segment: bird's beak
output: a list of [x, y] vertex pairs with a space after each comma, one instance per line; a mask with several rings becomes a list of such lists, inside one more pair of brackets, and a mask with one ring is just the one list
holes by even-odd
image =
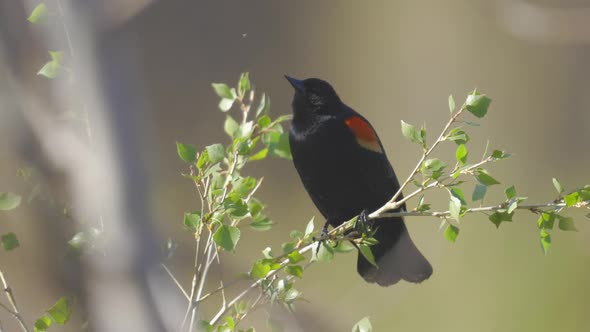
[[305, 93], [305, 88], [302, 80], [296, 79], [292, 77], [285, 75], [285, 77], [290, 83], [297, 92]]

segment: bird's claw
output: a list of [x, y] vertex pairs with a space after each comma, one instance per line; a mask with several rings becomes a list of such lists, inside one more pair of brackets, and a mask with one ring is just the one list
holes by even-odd
[[361, 212], [354, 223], [353, 228], [358, 232], [362, 234], [365, 234], [371, 231], [373, 225], [373, 221], [369, 219], [368, 215], [368, 211], [366, 209], [362, 211]]
[[322, 243], [328, 239], [328, 229], [329, 223], [330, 222], [326, 221], [320, 233], [320, 235], [319, 239], [313, 238], [312, 239], [315, 243], [315, 241], [319, 241], [318, 242], [316, 249], [316, 256], [318, 253]]

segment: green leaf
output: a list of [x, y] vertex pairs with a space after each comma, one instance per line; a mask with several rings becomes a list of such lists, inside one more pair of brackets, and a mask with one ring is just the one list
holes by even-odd
[[358, 246], [360, 252], [367, 261], [373, 265], [373, 266], [378, 267], [375, 260], [373, 253], [368, 245], [360, 243]]
[[236, 136], [242, 138], [249, 137], [251, 134], [253, 130], [254, 126], [254, 122], [252, 121], [248, 121], [246, 122], [241, 124], [238, 131], [237, 130]]
[[462, 145], [459, 145], [456, 151], [456, 158], [458, 162], [462, 165], [466, 163], [468, 152], [466, 147], [464, 144], [460, 144]]
[[[271, 102], [270, 98], [267, 95], [266, 98], [262, 98], [264, 99], [264, 103], [261, 99], [261, 104], [263, 105], [259, 105], [259, 107], [256, 112], [256, 116], [258, 116], [261, 114], [268, 114], [270, 110]], [[262, 96], [264, 97], [264, 93]]]
[[87, 245], [89, 241], [89, 237], [86, 233], [82, 232], [77, 232], [68, 242], [68, 243], [72, 248], [77, 249], [81, 249]]
[[301, 293], [301, 292], [293, 288], [292, 288], [288, 290], [285, 295], [284, 300], [287, 303], [291, 303], [298, 299], [300, 297]]
[[37, 75], [43, 76], [50, 79], [53, 79], [57, 77], [59, 73], [61, 66], [60, 64], [54, 61], [50, 61], [46, 63], [45, 63], [43, 67], [37, 72]]
[[304, 237], [304, 233], [298, 230], [292, 230], [289, 235], [292, 239], [299, 240], [303, 238]]
[[403, 136], [407, 138], [409, 140], [414, 143], [422, 144], [423, 142], [420, 134], [413, 125], [407, 123], [402, 120], [401, 121], [401, 128]]
[[235, 138], [237, 132], [240, 127], [239, 123], [229, 115], [228, 114], [224, 123], [224, 130], [231, 138]]
[[197, 231], [200, 227], [201, 221], [201, 217], [200, 212], [191, 212], [193, 213], [186, 212], [188, 213], [184, 213], [184, 217], [183, 222], [184, 226], [188, 228], [192, 231]]
[[224, 148], [222, 144], [217, 143], [217, 144], [210, 145], [206, 147], [206, 148], [208, 155], [209, 161], [212, 163], [216, 163], [221, 161], [224, 157], [225, 153]]
[[448, 224], [447, 226], [444, 234], [446, 239], [451, 242], [454, 243], [455, 243], [457, 238], [459, 234], [460, 229], [457, 227], [451, 224]]
[[262, 112], [265, 110], [266, 106], [266, 96], [263, 92], [260, 101], [256, 110], [255, 115], [257, 118], [260, 114], [264, 114], [267, 112]]
[[20, 245], [15, 233], [10, 232], [10, 233], [3, 234], [0, 238], [0, 241], [4, 250], [9, 251], [13, 250], [19, 247]]
[[71, 315], [72, 310], [70, 306], [66, 297], [61, 297], [51, 308], [47, 310], [47, 312], [53, 320], [57, 323], [62, 325], [66, 323], [69, 319]]
[[288, 133], [283, 133], [278, 135], [278, 141], [276, 144], [272, 144], [270, 145], [269, 150], [272, 154], [278, 157], [287, 159], [291, 160], [292, 158], [291, 154], [289, 141], [289, 137]]
[[510, 199], [508, 206], [507, 213], [511, 213], [518, 207], [519, 199], [513, 198], [514, 199]]
[[240, 177], [232, 183], [232, 191], [242, 196], [243, 196], [251, 192], [255, 187], [257, 183], [256, 179], [252, 177]]
[[218, 107], [222, 112], [226, 112], [230, 110], [233, 105], [234, 101], [234, 99], [222, 98], [219, 103], [218, 106]]
[[248, 91], [251, 89], [251, 84], [249, 78], [249, 73], [247, 72], [243, 72], [245, 73], [242, 73], [240, 78], [239, 80], [238, 87], [239, 95], [243, 95]]
[[355, 248], [344, 241], [339, 241], [335, 247], [333, 248], [335, 252], [342, 253], [347, 253], [352, 251], [356, 249]]
[[544, 254], [547, 255], [549, 251], [551, 244], [551, 237], [549, 233], [544, 229], [541, 229], [540, 234], [540, 239], [541, 247], [543, 251]]
[[213, 238], [217, 245], [227, 251], [233, 252], [234, 251], [238, 241], [239, 241], [241, 232], [237, 227], [226, 225], [221, 225], [216, 231], [213, 236]]
[[497, 211], [495, 212], [489, 216], [489, 220], [498, 228], [499, 228], [500, 224], [505, 221], [509, 222], [513, 221], [512, 220], [513, 213], [511, 212], [504, 211], [500, 212], [501, 211]]
[[544, 212], [539, 216], [538, 223], [538, 227], [541, 229], [552, 229], [554, 225], [555, 215], [554, 213], [550, 212]]
[[235, 97], [232, 93], [230, 88], [227, 84], [221, 83], [212, 83], [212, 86], [214, 90], [219, 97], [233, 100]]
[[184, 144], [177, 141], [176, 144], [177, 148], [177, 152], [179, 156], [183, 161], [191, 163], [195, 161], [196, 157], [196, 148], [194, 145], [188, 144]]
[[449, 109], [451, 113], [455, 110], [456, 105], [455, 102], [453, 95], [451, 95], [453, 94], [449, 95], [448, 100]]
[[305, 258], [305, 257], [297, 251], [291, 251], [293, 252], [289, 253], [287, 257], [288, 257], [290, 264], [296, 264], [306, 259]]
[[262, 252], [265, 258], [267, 259], [271, 259], [273, 258], [272, 249], [270, 247], [266, 247]]
[[208, 164], [209, 163], [209, 159], [208, 155], [207, 150], [204, 150], [200, 155], [196, 163], [197, 168], [200, 170], [202, 170], [204, 166]]
[[254, 217], [258, 216], [261, 211], [263, 210], [264, 206], [261, 201], [257, 199], [252, 197], [249, 201], [248, 204], [248, 209], [250, 213], [251, 216]]
[[224, 319], [225, 320], [227, 325], [232, 332], [235, 328], [235, 323], [234, 319], [230, 316], [225, 316]]
[[564, 200], [567, 207], [571, 207], [575, 205], [578, 201], [579, 194], [577, 193], [579, 192], [574, 192], [564, 196]]
[[48, 15], [48, 11], [47, 6], [43, 3], [39, 3], [33, 10], [27, 20], [32, 23], [35, 24], [41, 23], [42, 20], [46, 19]]
[[250, 223], [250, 227], [257, 231], [266, 231], [271, 229], [273, 224], [273, 223], [269, 218], [262, 216], [258, 216], [254, 221]]
[[436, 172], [442, 170], [446, 167], [446, 164], [439, 159], [435, 158], [431, 159], [429, 159], [424, 162], [424, 167], [427, 169], [433, 171], [431, 172]]
[[371, 323], [368, 317], [364, 317], [353, 326], [352, 331], [353, 332], [372, 332], [373, 330]]
[[472, 201], [484, 200], [483, 199], [487, 191], [487, 186], [482, 184], [476, 184], [472, 195]]
[[450, 190], [452, 195], [460, 200], [461, 205], [467, 205], [464, 195], [462, 191], [459, 187], [454, 187]]
[[295, 276], [299, 278], [302, 278], [303, 270], [303, 268], [299, 265], [291, 265], [286, 267], [287, 274]]
[[260, 279], [266, 277], [266, 276], [271, 270], [271, 268], [269, 264], [265, 262], [267, 260], [259, 260], [254, 263], [250, 272], [250, 277], [254, 278], [255, 279]]
[[0, 210], [1, 210], [5, 211], [14, 209], [19, 206], [23, 198], [19, 195], [11, 192], [0, 192]]
[[43, 315], [35, 321], [34, 327], [34, 331], [37, 332], [45, 332], [52, 324], [52, 320], [47, 315]]
[[45, 76], [50, 79], [56, 78], [62, 68], [61, 64], [63, 57], [63, 52], [59, 51], [49, 51], [50, 56], [52, 60], [48, 62], [38, 71], [37, 75]]
[[515, 186], [513, 185], [505, 189], [505, 194], [507, 198], [507, 199], [511, 199], [516, 197], [516, 193]]
[[227, 211], [230, 216], [238, 218], [243, 217], [248, 213], [248, 206], [244, 200], [243, 200], [239, 194], [235, 193], [231, 193], [228, 197], [224, 203], [224, 207]]
[[379, 241], [373, 237], [363, 237], [361, 243], [366, 245], [370, 247], [371, 246], [375, 245], [379, 243]]
[[458, 128], [453, 128], [446, 137], [445, 139], [451, 141], [455, 142], [457, 145], [466, 144], [469, 140], [470, 139], [468, 135], [465, 131], [461, 130]]
[[312, 217], [308, 223], [305, 229], [304, 236], [305, 237], [306, 237], [310, 236], [313, 232], [315, 227], [314, 226], [314, 221], [315, 217]]
[[465, 103], [467, 110], [475, 116], [479, 118], [483, 118], [486, 114], [491, 103], [491, 99], [484, 95], [479, 94], [475, 89], [473, 93], [468, 96]]
[[426, 142], [426, 130], [424, 126], [422, 126], [420, 130], [420, 134], [421, 142]]
[[449, 203], [449, 210], [451, 218], [452, 218], [458, 221], [460, 216], [461, 210], [461, 201], [458, 197], [451, 196]]
[[560, 195], [563, 193], [563, 189], [559, 181], [555, 178], [552, 179], [553, 183], [553, 184], [555, 188]]
[[202, 332], [213, 332], [213, 325], [209, 324], [209, 322], [202, 320], [201, 320], [197, 322], [197, 324], [198, 328], [197, 331]]
[[314, 259], [318, 261], [318, 262], [322, 262], [326, 263], [331, 261], [333, 259], [334, 253], [333, 248], [329, 246], [326, 242], [322, 242], [320, 246], [320, 248], [318, 252], [316, 254], [316, 250], [315, 245], [313, 249], [314, 253]]
[[503, 159], [509, 158], [512, 155], [504, 151], [498, 150], [494, 150], [491, 155], [492, 158], [500, 160]]
[[261, 160], [265, 158], [268, 154], [269, 149], [267, 148], [263, 148], [255, 154], [250, 157], [249, 160], [252, 161]]
[[559, 228], [564, 231], [578, 231], [576, 227], [575, 226], [573, 218], [570, 217], [558, 216], [558, 221], [559, 219], [558, 226]]
[[484, 169], [478, 169], [475, 176], [478, 181], [482, 184], [488, 186], [489, 186], [501, 183], [495, 179]]
[[281, 246], [283, 253], [287, 254], [291, 252], [295, 249], [296, 244], [293, 242], [285, 242], [287, 243], [283, 243]]
[[268, 127], [272, 122], [270, 117], [268, 115], [264, 115], [258, 119], [257, 124], [258, 125], [260, 129], [264, 129]]

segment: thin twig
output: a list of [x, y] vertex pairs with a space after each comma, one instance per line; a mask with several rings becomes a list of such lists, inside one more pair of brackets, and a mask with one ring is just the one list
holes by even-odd
[[402, 205], [405, 200], [396, 201], [400, 196], [405, 188], [413, 179], [420, 169], [423, 163], [426, 159], [444, 138], [451, 125], [455, 122], [458, 117], [465, 109], [467, 105], [463, 105], [460, 110], [455, 113], [446, 124], [441, 133], [437, 139], [428, 150], [425, 151], [417, 164], [406, 180], [402, 184], [394, 195], [386, 205], [372, 213], [369, 217], [372, 218], [382, 213], [386, 210], [398, 208]]
[[19, 323], [23, 331], [28, 332], [29, 330], [23, 318], [20, 314], [13, 292], [6, 279], [2, 270], [0, 270], [0, 277], [3, 287], [5, 293], [11, 305], [13, 310], [11, 310], [2, 304], [2, 307], [5, 308], [8, 312], [12, 314]]
[[186, 300], [190, 302], [190, 297], [186, 291], [184, 289], [180, 283], [167, 266], [163, 263], [161, 263], [161, 265], [182, 293], [186, 299]]
[[[451, 215], [450, 211], [432, 212], [424, 211], [426, 212], [414, 211], [404, 212], [394, 212], [384, 213], [375, 218], [403, 217], [409, 216], [420, 217], [420, 216], [427, 217], [436, 217], [443, 218], [447, 217]], [[547, 203], [528, 204], [516, 205], [518, 206], [514, 209], [529, 210], [534, 213], [538, 213], [540, 208], [551, 208], [558, 209], [566, 207], [566, 203], [545, 202]], [[470, 213], [489, 212], [507, 209], [507, 207], [504, 203], [499, 205], [471, 208], [466, 209], [464, 213]], [[590, 204], [590, 202], [582, 202], [582, 204]]]

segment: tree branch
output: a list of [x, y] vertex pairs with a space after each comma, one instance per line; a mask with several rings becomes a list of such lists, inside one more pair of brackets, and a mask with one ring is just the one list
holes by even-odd
[[3, 308], [15, 317], [24, 332], [30, 332], [23, 318], [20, 314], [13, 292], [6, 279], [2, 270], [0, 270], [0, 279], [2, 283], [4, 291], [8, 300], [12, 307], [12, 311], [5, 305], [0, 303], [1, 307]]

